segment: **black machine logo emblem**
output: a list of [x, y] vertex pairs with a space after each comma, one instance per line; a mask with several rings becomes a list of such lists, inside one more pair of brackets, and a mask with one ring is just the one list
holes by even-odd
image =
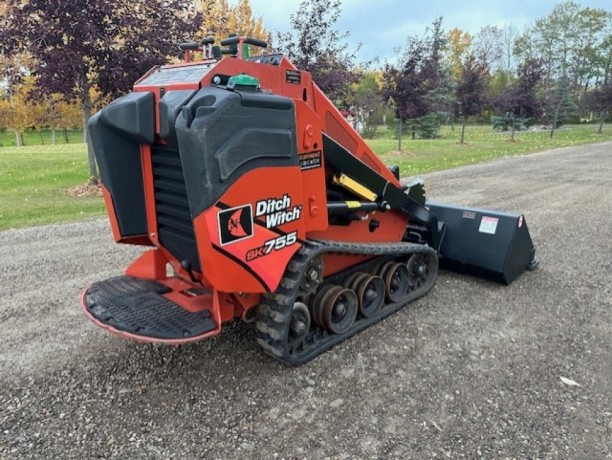
[[218, 219], [219, 233], [221, 245], [225, 245], [251, 237], [253, 234], [253, 222], [251, 205], [246, 205], [237, 207], [218, 212]]

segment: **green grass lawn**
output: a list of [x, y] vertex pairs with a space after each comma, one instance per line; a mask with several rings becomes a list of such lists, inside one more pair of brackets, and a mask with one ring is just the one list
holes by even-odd
[[87, 161], [85, 144], [79, 144], [12, 147], [0, 147], [0, 230], [75, 220], [86, 217], [102, 215], [104, 211], [103, 199], [99, 197], [73, 197], [68, 195], [67, 190], [72, 186], [87, 182], [88, 176]]
[[[88, 178], [87, 156], [85, 144], [38, 145], [19, 147], [0, 147], [0, 230], [76, 220], [92, 216], [100, 216], [104, 214], [103, 198], [99, 197], [71, 197], [67, 192], [70, 187], [86, 183]], [[381, 130], [381, 137], [368, 142], [385, 163], [399, 165], [404, 176], [408, 176], [475, 163], [502, 156], [528, 153], [572, 145], [612, 140], [612, 129], [607, 125], [602, 135], [596, 134], [596, 126], [589, 125], [567, 127], [555, 133], [555, 137], [551, 141], [548, 132], [521, 132], [516, 134], [516, 142], [507, 142], [508, 135], [493, 132], [490, 126], [471, 126], [466, 129], [466, 145], [458, 145], [460, 132], [458, 127], [453, 131], [446, 127], [441, 130], [441, 138], [433, 140], [419, 140], [403, 139], [403, 153], [396, 153], [397, 142], [387, 130]]]
[[465, 145], [459, 145], [461, 126], [456, 126], [454, 131], [445, 126], [440, 131], [440, 138], [431, 140], [425, 139], [413, 140], [405, 136], [402, 141], [402, 153], [397, 152], [397, 140], [385, 129], [381, 130], [381, 136], [367, 142], [386, 164], [397, 164], [400, 168], [402, 175], [407, 176], [481, 162], [498, 157], [536, 152], [574, 145], [612, 140], [612, 128], [605, 126], [602, 134], [597, 134], [597, 125], [577, 125], [565, 126], [555, 132], [553, 139], [550, 139], [548, 131], [528, 131], [515, 133], [515, 142], [509, 142], [509, 133], [494, 132], [490, 126], [466, 126]]

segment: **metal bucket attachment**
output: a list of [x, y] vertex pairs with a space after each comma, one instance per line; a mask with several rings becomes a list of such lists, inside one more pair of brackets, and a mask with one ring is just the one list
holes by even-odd
[[440, 260], [443, 267], [456, 271], [469, 273], [494, 280], [508, 285], [526, 270], [533, 270], [537, 265], [534, 248], [524, 216], [520, 214], [506, 213], [481, 209], [461, 207], [428, 201], [425, 206], [446, 224], [446, 231], [440, 247]]

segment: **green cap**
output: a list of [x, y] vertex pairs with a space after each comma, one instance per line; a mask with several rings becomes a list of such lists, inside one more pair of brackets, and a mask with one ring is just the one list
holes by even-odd
[[236, 87], [250, 87], [253, 89], [257, 89], [260, 87], [260, 83], [257, 78], [244, 73], [242, 74], [233, 76], [229, 78], [227, 86], [228, 88], [232, 89]]

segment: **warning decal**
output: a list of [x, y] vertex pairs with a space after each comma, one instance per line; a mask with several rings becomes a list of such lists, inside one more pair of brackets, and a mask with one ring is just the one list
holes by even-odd
[[321, 167], [322, 163], [321, 159], [322, 155], [322, 151], [316, 151], [300, 155], [300, 166], [302, 170], [307, 170], [319, 168]]
[[286, 82], [292, 84], [301, 84], [301, 73], [300, 71], [292, 70], [287, 70], [286, 73]]
[[479, 232], [495, 235], [498, 222], [498, 218], [493, 217], [483, 216], [480, 225]]

